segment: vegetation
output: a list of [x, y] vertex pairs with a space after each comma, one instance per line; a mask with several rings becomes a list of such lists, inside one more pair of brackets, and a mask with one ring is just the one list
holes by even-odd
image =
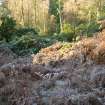
[[[11, 49], [17, 53], [27, 51], [25, 52], [29, 52], [28, 49], [29, 49], [31, 53], [37, 53], [40, 49], [48, 46], [52, 44], [57, 41], [70, 42], [79, 40], [82, 37], [90, 37], [95, 33], [102, 30], [105, 26], [104, 23], [98, 22], [100, 21], [104, 21], [105, 17], [105, 4], [104, 0], [93, 0], [92, 2], [88, 0], [88, 5], [84, 2], [70, 0], [45, 0], [41, 2], [41, 0], [33, 0], [27, 1], [27, 3], [23, 0], [17, 0], [19, 1], [11, 0], [7, 0], [5, 3], [5, 0], [1, 6], [0, 4], [0, 41], [3, 42], [7, 42], [11, 47]], [[67, 4], [72, 4], [72, 6], [71, 6]]]
[[105, 0], [0, 0], [0, 105], [105, 105]]

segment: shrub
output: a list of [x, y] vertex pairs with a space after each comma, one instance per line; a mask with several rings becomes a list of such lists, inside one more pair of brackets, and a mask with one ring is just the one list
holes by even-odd
[[11, 47], [12, 51], [13, 51], [19, 55], [21, 55], [26, 54], [26, 55], [30, 53], [36, 53], [42, 48], [44, 48], [52, 44], [53, 42], [54, 41], [50, 38], [46, 37], [38, 37], [37, 35], [37, 37], [33, 35], [29, 34], [25, 34], [27, 35], [24, 35], [18, 38], [11, 41], [10, 44], [13, 46]]
[[61, 34], [60, 35], [60, 36], [63, 41], [67, 40], [65, 41], [72, 41], [75, 36], [74, 33], [74, 28], [71, 24], [65, 23], [63, 25], [63, 29]]
[[19, 48], [20, 49], [28, 49], [26, 48], [34, 47], [34, 46], [36, 42], [36, 38], [35, 40], [34, 36], [33, 36], [25, 35], [27, 36], [23, 36], [18, 39], [15, 44], [15, 46]]
[[70, 24], [67, 23], [63, 24], [63, 33], [73, 33], [74, 27]]
[[77, 28], [77, 32], [78, 32], [83, 35], [84, 34], [86, 33], [87, 28], [87, 24], [80, 24]]
[[[23, 27], [19, 26], [19, 28], [17, 28], [14, 34], [18, 36], [19, 37], [23, 35], [27, 35], [29, 33], [34, 34], [32, 35], [38, 34], [38, 31], [33, 28]], [[18, 27], [18, 26], [17, 25], [17, 27]]]
[[0, 27], [0, 33], [1, 39], [5, 39], [7, 43], [8, 42], [9, 42], [11, 38], [11, 37], [13, 34], [15, 30], [16, 22], [17, 21], [13, 20], [13, 18], [8, 16], [5, 16], [1, 18], [2, 23]]
[[78, 25], [78, 27], [76, 29], [76, 33], [78, 33], [80, 35], [89, 37], [93, 35], [93, 33], [97, 32], [98, 30], [99, 32], [99, 24], [98, 24], [95, 22], [90, 22], [90, 24], [86, 23], [85, 23]]
[[69, 41], [69, 42], [73, 41], [74, 36], [75, 37], [73, 33], [62, 33], [61, 32], [60, 37], [63, 39], [58, 41]]
[[87, 33], [89, 34], [94, 33], [98, 31], [99, 31], [99, 29], [100, 25], [95, 22], [91, 22], [89, 26], [88, 25], [88, 29]]

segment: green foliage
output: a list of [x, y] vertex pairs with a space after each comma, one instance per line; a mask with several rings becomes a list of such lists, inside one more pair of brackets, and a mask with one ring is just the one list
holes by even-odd
[[[94, 33], [99, 31], [99, 27], [101, 26], [94, 21], [89, 22], [91, 23], [86, 23], [78, 25], [78, 27], [76, 27], [76, 33], [77, 33], [82, 36], [86, 36], [89, 37], [93, 35]], [[78, 35], [77, 34], [77, 36], [78, 36]]]
[[[62, 33], [60, 35], [63, 39], [66, 39], [66, 41], [73, 41], [74, 36], [75, 38], [74, 32], [74, 28], [71, 24], [65, 23], [64, 23], [62, 27], [63, 27]], [[64, 38], [64, 37], [65, 37], [66, 38]]]
[[63, 32], [66, 33], [73, 33], [74, 28], [71, 24], [67, 23], [63, 24]]
[[34, 29], [33, 28], [21, 27], [21, 26], [18, 28], [16, 28], [16, 30], [14, 34], [18, 36], [19, 37], [23, 35], [26, 35], [30, 33], [31, 34], [35, 35], [36, 34], [37, 36], [38, 32]]
[[0, 18], [3, 17], [10, 16], [10, 10], [4, 5], [6, 4], [2, 4], [1, 6], [0, 4]]
[[[12, 50], [19, 55], [23, 55], [29, 53], [36, 53], [42, 48], [44, 48], [52, 44], [57, 41], [68, 42], [68, 41], [70, 42], [79, 40], [81, 36], [85, 36], [89, 37], [93, 35], [95, 32], [99, 31], [100, 25], [98, 24], [97, 23], [98, 20], [102, 20], [105, 19], [105, 4], [104, 6], [102, 2], [101, 5], [102, 3], [101, 7], [98, 3], [101, 1], [97, 0], [96, 0], [95, 4], [86, 8], [78, 7], [78, 8], [80, 11], [73, 10], [69, 12], [65, 13], [64, 12], [63, 2], [64, 4], [65, 0], [64, 0], [50, 0], [49, 13], [49, 17], [52, 17], [50, 18], [52, 19], [42, 23], [46, 23], [47, 24], [42, 24], [39, 22], [36, 23], [41, 27], [45, 27], [48, 23], [49, 22], [49, 35], [45, 35], [45, 34], [42, 30], [42, 32], [41, 36], [38, 30], [33, 28], [29, 28], [29, 26], [24, 27], [17, 23], [16, 25], [16, 21], [10, 16], [10, 12], [5, 6], [5, 5], [0, 6], [0, 19], [1, 17], [0, 24], [0, 40], [4, 42], [6, 40], [10, 45]], [[69, 45], [64, 44], [64, 46], [61, 51], [65, 51], [65, 49], [69, 49], [68, 46]], [[43, 19], [40, 21], [44, 21], [44, 19], [40, 18]], [[32, 27], [34, 24], [33, 22], [32, 25], [33, 23]], [[36, 19], [35, 19], [35, 20], [39, 21]], [[27, 22], [29, 21], [27, 20], [26, 20]], [[50, 22], [50, 21], [51, 21], [51, 25]], [[100, 0], [102, 1], [104, 0]], [[79, 4], [78, 6], [80, 6]], [[44, 12], [46, 12], [45, 10]], [[29, 23], [31, 24], [31, 22]]]
[[53, 40], [51, 38], [45, 37], [39, 37], [31, 34], [28, 34], [24, 35], [20, 37], [19, 37], [16, 39], [10, 42], [10, 43], [12, 47], [11, 46], [12, 51], [13, 51], [19, 55], [29, 54], [32, 53], [36, 53], [42, 48], [44, 48], [52, 44], [53, 44]]
[[63, 4], [62, 0], [50, 0], [50, 10], [49, 10], [51, 15], [54, 15], [56, 18], [56, 22], [57, 28], [56, 26], [57, 30], [56, 29], [57, 33], [60, 33], [61, 29], [59, 28], [61, 27], [60, 24], [61, 26], [60, 21], [61, 16], [59, 15], [61, 15], [60, 11], [61, 13], [63, 8]]
[[95, 22], [91, 22], [87, 27], [88, 29], [87, 30], [87, 34], [92, 34], [99, 31], [99, 29], [100, 25]]
[[21, 49], [26, 49], [31, 47], [34, 46], [36, 40], [35, 40], [33, 36], [30, 36], [26, 35], [28, 36], [23, 36], [20, 38], [19, 39], [16, 44], [17, 44], [17, 47]]
[[[65, 41], [69, 42], [73, 41], [74, 35], [73, 33], [62, 33], [58, 36], [61, 37], [57, 40], [61, 41]], [[62, 40], [59, 40], [60, 39]]]
[[24, 35], [20, 37], [18, 37], [14, 39], [9, 43], [11, 46], [12, 51], [19, 55], [24, 55], [30, 53], [28, 54], [32, 53], [32, 48], [35, 46], [36, 42], [36, 38], [35, 40], [34, 36], [30, 35]]
[[86, 34], [87, 26], [87, 24], [80, 24], [77, 28], [77, 32], [78, 32], [83, 35], [84, 34]]
[[15, 30], [16, 23], [15, 20], [12, 19], [14, 18], [7, 16], [3, 17], [1, 19], [2, 22], [0, 28], [0, 37], [1, 39], [5, 39], [7, 43], [8, 42], [9, 42], [11, 38], [11, 37], [13, 34]]

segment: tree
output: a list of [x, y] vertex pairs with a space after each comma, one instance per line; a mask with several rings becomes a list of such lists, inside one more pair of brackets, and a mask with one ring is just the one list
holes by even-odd
[[19, 24], [22, 26], [34, 28], [38, 28], [41, 32], [45, 32], [46, 29], [47, 31], [48, 25], [47, 27], [47, 22], [46, 22], [48, 19], [48, 11], [49, 7], [48, 9], [49, 6], [47, 5], [49, 0], [6, 0], [8, 1], [7, 6], [11, 12], [11, 14], [17, 22]]
[[50, 0], [50, 8], [49, 6], [50, 11], [49, 9], [50, 14], [55, 16], [56, 17], [56, 21], [57, 29], [56, 28], [57, 33], [61, 33], [62, 31], [62, 15], [63, 5], [63, 1], [61, 0]]

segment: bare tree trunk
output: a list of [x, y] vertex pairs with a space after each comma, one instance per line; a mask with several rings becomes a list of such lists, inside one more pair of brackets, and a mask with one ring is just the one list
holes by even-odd
[[59, 14], [60, 26], [60, 34], [63, 30], [62, 24], [62, 20], [61, 7], [61, 0], [59, 0]]
[[23, 4], [24, 4], [23, 0], [22, 1], [21, 8], [22, 16], [21, 14], [21, 19], [23, 23], [24, 26], [24, 9]]
[[36, 28], [37, 20], [37, 13], [36, 15], [37, 9], [37, 0], [33, 0], [34, 6], [34, 24]]

